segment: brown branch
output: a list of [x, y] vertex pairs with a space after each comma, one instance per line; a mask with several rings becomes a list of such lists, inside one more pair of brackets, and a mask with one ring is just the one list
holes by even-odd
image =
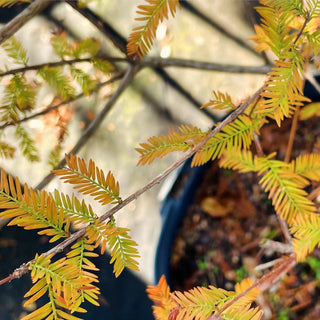
[[265, 155], [262, 148], [258, 134], [255, 132], [253, 132], [254, 143], [256, 148], [257, 154], [260, 157], [264, 157]]
[[297, 129], [299, 117], [299, 110], [300, 112], [299, 106], [297, 106], [295, 111], [291, 126], [289, 138], [287, 146], [286, 151], [284, 162], [288, 163], [290, 160], [291, 155], [294, 141], [294, 139]]
[[255, 288], [259, 288], [261, 291], [265, 291], [273, 285], [284, 275], [296, 265], [296, 258], [293, 254], [288, 257], [284, 257], [282, 262], [276, 267], [256, 281], [247, 289], [242, 292], [236, 297], [224, 305], [217, 313], [212, 315], [207, 318], [207, 320], [215, 320], [219, 319], [223, 312], [226, 310], [236, 302], [243, 297], [250, 291]]
[[0, 29], [0, 44], [1, 44], [8, 39], [27, 23], [29, 20], [42, 11], [50, 4], [50, 0], [35, 0], [24, 10], [18, 15]]
[[[243, 66], [237, 65], [223, 64], [201, 61], [184, 59], [176, 58], [165, 58], [167, 59], [156, 57], [147, 57], [143, 60], [138, 63], [141, 67], [164, 68], [171, 67], [186, 68], [202, 70], [222, 72], [231, 73], [240, 73], [261, 74], [265, 74], [271, 71], [271, 66], [267, 65], [259, 66]], [[56, 67], [65, 65], [69, 65], [77, 63], [86, 62], [91, 62], [92, 57], [88, 58], [82, 58], [67, 60], [63, 60], [55, 62], [51, 62], [29, 66], [8, 70], [9, 71], [0, 72], [0, 77], [8, 75], [13, 75], [24, 72], [32, 70], [38, 70], [44, 67]], [[113, 57], [107, 56], [103, 56], [100, 58], [112, 62], [130, 62], [127, 58]]]
[[112, 33], [107, 31], [109, 28], [108, 27], [100, 17], [99, 17], [94, 13], [87, 9], [83, 9], [79, 7], [75, 1], [71, 0], [65, 0], [66, 4], [67, 3], [89, 21], [103, 34], [108, 38], [111, 40], [115, 47], [119, 49], [121, 51], [126, 55], [126, 46], [117, 35], [113, 35]]
[[172, 67], [176, 67], [196, 69], [221, 72], [238, 73], [263, 74], [265, 74], [271, 71], [271, 66], [267, 65], [259, 66], [241, 66], [237, 65], [223, 64], [208, 62], [192, 60], [180, 59], [174, 58], [170, 58], [146, 57], [139, 63], [143, 67], [153, 67], [153, 68], [157, 67], [161, 68]]
[[[74, 97], [67, 100], [61, 102], [55, 105], [50, 106], [43, 110], [39, 112], [33, 114], [14, 122], [11, 121], [7, 122], [2, 125], [0, 125], [0, 130], [5, 128], [9, 126], [13, 126], [15, 125], [35, 118], [48, 113], [49, 112], [58, 108], [63, 105], [73, 102], [85, 96], [85, 95], [86, 94], [82, 93]], [[110, 79], [101, 83], [97, 84], [95, 89], [91, 90], [91, 93], [95, 92], [99, 90], [104, 86], [114, 82], [120, 79], [124, 76], [124, 72], [119, 72], [116, 74]]]
[[[22, 67], [23, 68], [19, 68], [8, 70], [9, 71], [0, 72], [0, 77], [6, 76], [9, 75], [14, 75], [19, 73], [23, 73], [27, 71], [34, 70], [38, 70], [44, 67], [55, 67], [67, 65], [71, 65], [77, 63], [87, 62], [91, 62], [92, 59], [97, 57], [91, 57], [89, 58], [80, 58], [68, 60], [63, 60], [55, 62], [51, 62], [40, 64]], [[124, 58], [112, 57], [106, 57], [108, 56], [101, 58], [108, 61], [117, 62], [128, 62], [128, 60]]]
[[204, 139], [193, 147], [193, 148], [186, 152], [184, 156], [183, 156], [164, 171], [143, 187], [125, 199], [121, 203], [117, 205], [113, 208], [102, 215], [100, 219], [102, 221], [106, 220], [112, 216], [118, 211], [140, 196], [142, 194], [153, 187], [161, 182], [165, 178], [173, 171], [181, 165], [198, 151], [213, 137], [219, 132], [228, 124], [235, 120], [238, 116], [244, 112], [248, 106], [256, 100], [260, 95], [264, 87], [262, 87], [244, 103], [242, 104], [224, 120], [207, 135]]
[[[182, 164], [194, 154], [214, 136], [246, 110], [246, 108], [258, 98], [263, 89], [263, 87], [256, 92], [244, 103], [243, 103], [214, 129], [200, 142], [187, 152], [181, 158], [152, 180], [140, 189], [132, 194], [122, 201], [122, 202], [105, 213], [100, 217], [100, 221], [104, 221], [111, 217], [118, 211], [136, 199], [145, 192], [165, 179], [168, 175]], [[120, 84], [117, 90], [110, 99], [104, 110], [104, 114], [106, 114], [119, 96], [121, 94], [131, 81], [134, 75], [138, 71], [136, 66], [130, 66]], [[86, 231], [86, 227], [84, 227], [50, 250], [44, 253], [45, 256], [52, 254], [54, 255], [62, 251], [71, 244], [84, 235]], [[85, 134], [81, 138], [71, 152], [76, 153], [85, 142], [86, 142], [96, 129], [96, 128], [102, 121], [104, 117], [100, 114], [96, 119], [98, 121], [93, 121], [88, 128]], [[28, 272], [28, 268], [33, 261], [33, 259], [17, 268], [10, 276], [6, 277], [7, 281], [17, 278]], [[41, 189], [52, 180], [53, 176], [52, 173], [42, 180], [42, 182], [35, 189]], [[61, 167], [65, 164], [64, 161], [61, 161], [57, 167]], [[0, 284], [4, 282], [4, 278]]]
[[293, 43], [293, 47], [295, 45], [301, 36], [306, 26], [309, 21], [310, 17], [310, 13], [308, 10], [306, 13], [306, 17], [304, 23], [302, 27], [299, 31], [299, 32], [296, 37]]

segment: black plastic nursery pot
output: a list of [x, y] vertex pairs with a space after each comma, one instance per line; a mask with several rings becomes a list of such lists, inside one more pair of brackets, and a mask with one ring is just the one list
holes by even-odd
[[191, 167], [191, 159], [188, 159], [179, 172], [176, 180], [164, 201], [161, 208], [162, 226], [155, 258], [155, 281], [158, 282], [162, 275], [165, 275], [168, 283], [170, 284], [170, 268], [171, 248], [181, 222], [184, 217], [188, 207], [193, 202], [194, 193], [202, 179], [203, 176], [209, 164], [199, 167]]
[[[191, 167], [191, 159], [187, 160], [178, 173], [176, 180], [163, 202], [161, 207], [162, 227], [157, 247], [155, 258], [155, 282], [157, 283], [160, 279], [162, 275], [165, 275], [169, 285], [172, 285], [170, 260], [172, 255], [172, 250], [173, 244], [183, 220], [188, 210], [189, 206], [193, 203], [196, 192], [204, 177], [208, 168], [212, 167], [212, 161], [200, 167]], [[305, 89], [305, 95], [310, 98], [313, 102], [320, 102], [320, 95], [314, 87], [309, 81], [306, 81]], [[320, 82], [320, 76], [316, 76], [315, 78], [318, 83]], [[176, 288], [170, 288], [174, 290]]]

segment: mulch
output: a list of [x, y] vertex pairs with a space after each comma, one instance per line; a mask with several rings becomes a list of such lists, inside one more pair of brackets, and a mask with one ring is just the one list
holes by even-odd
[[[258, 278], [266, 271], [257, 271], [255, 267], [281, 257], [279, 253], [262, 247], [261, 243], [267, 239], [285, 242], [279, 223], [279, 218], [275, 213], [267, 194], [263, 192], [258, 183], [259, 179], [256, 174], [252, 173], [241, 174], [234, 171], [219, 168], [218, 164], [215, 160], [206, 172], [202, 183], [196, 191], [194, 201], [188, 210], [175, 240], [171, 261], [171, 290], [188, 290], [195, 286], [206, 286], [211, 285], [233, 291], [235, 283], [247, 277]], [[320, 319], [320, 250], [316, 249], [308, 259], [308, 263], [300, 263], [278, 283], [260, 297], [258, 303], [264, 308], [266, 319]], [[277, 159], [284, 159], [288, 141], [291, 123], [290, 119], [283, 122], [282, 127], [278, 128], [275, 124], [268, 124], [261, 132], [261, 142], [263, 150], [266, 154], [277, 151]], [[292, 157], [309, 152], [320, 152], [314, 148], [320, 135], [320, 121], [312, 120], [300, 122], [292, 153]]]

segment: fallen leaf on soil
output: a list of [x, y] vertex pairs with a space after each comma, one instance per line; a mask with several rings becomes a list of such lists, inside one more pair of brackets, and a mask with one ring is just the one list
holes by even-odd
[[210, 216], [215, 217], [223, 217], [227, 215], [232, 212], [233, 208], [234, 207], [232, 202], [226, 201], [222, 201], [219, 199], [215, 197], [207, 197], [201, 202], [201, 206], [202, 210], [210, 215]]

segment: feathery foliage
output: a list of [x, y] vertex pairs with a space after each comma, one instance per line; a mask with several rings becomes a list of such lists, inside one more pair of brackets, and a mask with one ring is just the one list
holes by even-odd
[[320, 219], [318, 214], [312, 214], [307, 216], [297, 215], [294, 220], [291, 227], [290, 231], [294, 234], [294, 238], [292, 240], [293, 249], [297, 257], [297, 261], [304, 261], [307, 255], [311, 253], [314, 249], [320, 245]]
[[169, 319], [170, 313], [171, 315], [177, 306], [177, 305], [173, 300], [170, 295], [170, 288], [167, 283], [164, 275], [162, 275], [157, 285], [153, 286], [149, 285], [146, 290], [148, 294], [148, 297], [156, 304], [152, 306], [153, 310], [153, 314], [156, 320]]
[[111, 219], [109, 223], [111, 231], [113, 229], [108, 238], [108, 245], [111, 251], [111, 259], [110, 263], [114, 263], [114, 273], [117, 278], [126, 266], [127, 267], [132, 270], [139, 271], [138, 262], [137, 264], [136, 258], [140, 257], [136, 248], [137, 244], [136, 242], [132, 240], [128, 233], [129, 229], [126, 228], [116, 227], [114, 219]]
[[241, 152], [226, 152], [220, 162], [220, 166], [227, 168], [236, 169], [242, 172], [247, 172], [251, 171], [256, 172], [261, 176], [259, 183], [264, 190], [268, 192], [277, 213], [285, 218], [295, 236], [293, 248], [299, 261], [303, 260], [309, 252], [313, 250], [315, 246], [320, 245], [320, 237], [317, 231], [318, 217], [316, 214], [316, 208], [312, 201], [308, 199], [308, 194], [304, 189], [309, 183], [308, 179], [315, 181], [319, 181], [319, 154], [311, 154], [300, 156], [289, 164], [278, 160], [273, 160], [274, 154], [267, 157], [253, 157], [251, 151], [243, 151]]
[[53, 35], [51, 39], [51, 44], [55, 52], [59, 57], [63, 59], [68, 58], [73, 58], [94, 57], [98, 52], [102, 43], [98, 40], [93, 38], [87, 38], [83, 40], [75, 42], [70, 42], [67, 38], [66, 32], [62, 31], [64, 32], [59, 32]]
[[59, 192], [58, 190], [55, 190], [53, 195], [57, 208], [63, 208], [65, 213], [70, 219], [73, 223], [82, 224], [92, 223], [96, 221], [97, 217], [93, 210], [91, 206], [86, 204], [84, 200], [81, 201], [76, 198], [74, 194], [70, 197], [69, 196]]
[[19, 41], [13, 36], [6, 41], [2, 44], [2, 48], [4, 48], [7, 54], [14, 62], [14, 63], [26, 66], [28, 62], [28, 59], [27, 54], [25, 50]]
[[38, 70], [38, 74], [59, 94], [60, 94], [63, 99], [67, 99], [75, 96], [75, 91], [73, 86], [70, 80], [63, 72], [62, 68], [60, 67], [43, 67], [42, 69]]
[[224, 112], [229, 112], [236, 109], [236, 107], [233, 103], [229, 94], [227, 93], [225, 93], [225, 94], [219, 91], [213, 91], [214, 96], [215, 98], [211, 100], [207, 103], [201, 106], [201, 108], [204, 108], [209, 107], [213, 109], [222, 110], [226, 111]]
[[[209, 316], [214, 315], [230, 301], [234, 299], [244, 291], [251, 287], [254, 282], [250, 279], [244, 279], [241, 283], [237, 283], [235, 287], [235, 291], [228, 291], [211, 286], [207, 288], [203, 287], [197, 287], [183, 293], [178, 291], [171, 293], [164, 276], [162, 276], [159, 282], [156, 286], [148, 286], [147, 290], [149, 297], [156, 304], [153, 308], [153, 314], [157, 320], [173, 319], [182, 320], [206, 320]], [[260, 308], [250, 308], [251, 304], [261, 292], [258, 288], [253, 288], [245, 295], [239, 299], [231, 306], [224, 311], [220, 317], [223, 319], [260, 319], [263, 312]]]
[[93, 79], [86, 73], [80, 69], [73, 67], [71, 67], [70, 70], [72, 77], [77, 81], [81, 88], [83, 93], [86, 95], [89, 95], [92, 89], [93, 90], [94, 89], [96, 84], [95, 83]]
[[29, 3], [32, 1], [30, 0], [0, 0], [0, 7], [5, 7], [9, 6], [9, 7], [16, 4], [25, 3]]
[[136, 20], [145, 22], [144, 24], [138, 27], [134, 28], [128, 39], [127, 49], [128, 55], [135, 55], [140, 59], [147, 54], [151, 47], [153, 43], [158, 25], [165, 19], [169, 19], [168, 18], [170, 12], [173, 17], [176, 12], [176, 7], [180, 7], [179, 0], [146, 0], [147, 5], [139, 5], [137, 13], [140, 15]]
[[297, 53], [292, 59], [291, 61], [284, 61], [278, 60], [275, 62], [276, 66], [272, 71], [268, 73], [269, 77], [264, 90], [261, 94], [261, 96], [268, 99], [263, 99], [263, 103], [259, 104], [256, 112], [268, 113], [267, 115], [275, 119], [279, 126], [284, 117], [291, 117], [297, 106], [302, 106], [305, 101], [311, 101], [302, 95], [303, 84], [303, 80], [301, 76], [303, 65], [302, 57]]
[[320, 181], [320, 154], [312, 153], [311, 154], [307, 154], [299, 156], [294, 160], [291, 162], [292, 168], [293, 171], [299, 175], [303, 176], [311, 181]]
[[89, 195], [93, 197], [103, 205], [110, 203], [119, 203], [122, 201], [119, 195], [119, 183], [115, 179], [112, 173], [109, 171], [106, 177], [102, 170], [95, 166], [94, 161], [90, 159], [88, 167], [83, 159], [72, 154], [71, 153], [69, 158], [67, 153], [65, 157], [68, 167], [66, 168], [52, 171], [63, 180], [68, 183], [75, 185], [74, 188], [85, 195]]
[[114, 263], [113, 270], [117, 278], [120, 274], [126, 266], [132, 270], [139, 271], [138, 264], [136, 260], [139, 256], [138, 252], [136, 248], [137, 244], [131, 238], [128, 233], [129, 229], [125, 228], [117, 227], [115, 223], [114, 219], [110, 219], [109, 223], [107, 224], [98, 220], [93, 224], [89, 225], [87, 229], [87, 234], [90, 242], [95, 242], [96, 246], [101, 245], [101, 254], [103, 254], [106, 248], [111, 252], [111, 259], [110, 264]]
[[179, 131], [171, 130], [168, 135], [161, 135], [157, 137], [155, 136], [149, 138], [147, 143], [140, 143], [140, 148], [135, 148], [140, 154], [140, 159], [138, 165], [150, 164], [157, 158], [161, 158], [171, 152], [176, 151], [181, 151], [185, 152], [193, 146], [194, 141], [199, 141], [207, 134], [198, 128], [191, 125], [187, 126], [182, 125], [179, 129]]
[[[271, 72], [267, 73], [269, 77], [265, 85], [264, 91], [260, 94], [264, 99], [259, 103], [256, 112], [266, 113], [269, 117], [274, 118], [279, 125], [283, 118], [292, 116], [293, 113], [297, 106], [301, 106], [308, 99], [303, 96], [303, 80], [302, 76], [305, 61], [299, 49], [299, 30], [292, 29], [290, 25], [295, 18], [300, 15], [304, 15], [303, 2], [278, 0], [266, 0], [261, 2], [264, 6], [256, 8], [262, 17], [262, 22], [261, 26], [256, 26], [257, 35], [252, 38], [258, 43], [256, 51], [266, 51], [270, 49], [277, 56], [276, 65]], [[304, 18], [309, 20], [308, 16]], [[301, 30], [304, 33], [305, 29]]]
[[[305, 187], [320, 180], [320, 154], [306, 154], [298, 157], [290, 163], [274, 159], [275, 153], [268, 156], [256, 156], [249, 149], [255, 135], [268, 118], [274, 119], [279, 126], [285, 117], [289, 117], [308, 100], [303, 94], [305, 68], [309, 61], [320, 53], [320, 35], [319, 30], [320, 0], [260, 0], [262, 6], [257, 9], [262, 18], [262, 25], [255, 26], [256, 34], [252, 39], [257, 42], [256, 51], [272, 51], [276, 57], [275, 66], [269, 74], [259, 99], [253, 103], [250, 111], [227, 125], [196, 152], [191, 165], [200, 165], [223, 156], [219, 165], [244, 172], [255, 171], [260, 177], [260, 185], [269, 195], [277, 213], [286, 219], [294, 236], [293, 247], [298, 261], [302, 261], [320, 242], [320, 221], [314, 204], [308, 197]], [[0, 186], [0, 209], [4, 209], [0, 217], [11, 219], [10, 225], [17, 225], [29, 229], [41, 229], [38, 233], [49, 236], [51, 242], [72, 237], [70, 223], [83, 229], [82, 237], [75, 242], [63, 258], [55, 261], [53, 255], [37, 255], [29, 265], [33, 286], [26, 294], [28, 306], [47, 294], [49, 302], [22, 319], [65, 319], [76, 320], [75, 312], [86, 312], [80, 305], [85, 301], [98, 305], [97, 269], [91, 259], [98, 255], [94, 251], [99, 245], [102, 253], [109, 249], [117, 278], [125, 267], [138, 271], [136, 243], [130, 237], [126, 228], [118, 227], [113, 217], [106, 221], [97, 217], [91, 206], [73, 194], [69, 196], [57, 190], [52, 193], [35, 191], [26, 184], [22, 188], [19, 181], [1, 169]], [[56, 32], [51, 39], [51, 44], [60, 61], [61, 67], [41, 67], [37, 72], [44, 81], [40, 84], [31, 82], [25, 73], [30, 71], [27, 52], [16, 38], [12, 37], [1, 46], [13, 63], [21, 66], [5, 79], [7, 84], [4, 90], [0, 115], [0, 121], [15, 123], [35, 108], [37, 89], [46, 84], [52, 87], [60, 97], [66, 100], [75, 97], [77, 91], [89, 96], [96, 87], [95, 75], [80, 68], [81, 63], [89, 63], [96, 70], [108, 73], [112, 70], [110, 63], [97, 57], [100, 47], [100, 41], [91, 38], [72, 42], [64, 32]], [[228, 291], [210, 286], [206, 288], [197, 287], [187, 292], [171, 292], [163, 276], [158, 285], [147, 288], [150, 298], [156, 303], [154, 314], [157, 319], [193, 319], [200, 320], [217, 315], [223, 319], [261, 319], [262, 310], [250, 306], [260, 292], [248, 278], [235, 286], [235, 291]], [[65, 182], [69, 183], [82, 194], [92, 196], [100, 205], [121, 203], [118, 183], [111, 172], [105, 173], [90, 159], [88, 166], [83, 159], [72, 154], [66, 157], [68, 167], [53, 171]], [[138, 6], [138, 19], [144, 23], [133, 30], [128, 40], [127, 52], [134, 60], [143, 58], [151, 48], [158, 25], [170, 15], [174, 16], [179, 5], [179, 0], [146, 0], [148, 4]], [[139, 165], [149, 164], [173, 151], [186, 151], [194, 147], [209, 133], [191, 125], [183, 125], [177, 130], [171, 130], [168, 134], [150, 138], [136, 149], [140, 154]], [[37, 149], [26, 128], [17, 124], [15, 134], [23, 154], [31, 161], [38, 160]], [[202, 106], [228, 111], [237, 109], [229, 95], [214, 90], [214, 99]], [[0, 142], [0, 154], [5, 157], [12, 157], [15, 149], [5, 142]], [[319, 114], [316, 106], [303, 109], [300, 119]], [[0, 7], [25, 1], [0, 1]], [[62, 150], [60, 145], [53, 150], [58, 155]], [[63, 140], [62, 133], [57, 139], [60, 144]], [[219, 313], [228, 304], [229, 308]]]
[[225, 150], [236, 149], [245, 149], [249, 148], [253, 139], [253, 132], [258, 130], [260, 126], [260, 121], [253, 121], [248, 117], [244, 115], [241, 115], [233, 122], [225, 126], [222, 131], [218, 133], [205, 144], [194, 156], [192, 162], [192, 166], [198, 166], [204, 164], [209, 161], [220, 157]]
[[[302, 170], [308, 167], [307, 158], [301, 159], [297, 160], [299, 165], [295, 173], [292, 169], [292, 166], [282, 161], [271, 159], [276, 155], [273, 154], [268, 157], [252, 157], [251, 151], [233, 152], [226, 152], [220, 162], [220, 166], [225, 168], [236, 169], [242, 172], [247, 172], [252, 171], [257, 172], [259, 176], [261, 176], [259, 183], [264, 190], [269, 193], [269, 198], [272, 198], [272, 204], [274, 205], [276, 212], [286, 219], [290, 226], [298, 215], [304, 216], [316, 213], [315, 205], [307, 198], [307, 194], [304, 188], [309, 183], [303, 176], [298, 174], [300, 168]], [[302, 159], [304, 165], [300, 164]]]
[[80, 319], [60, 310], [63, 308], [68, 310], [81, 312], [85, 311], [80, 306], [86, 296], [82, 294], [84, 289], [90, 297], [89, 301], [93, 300], [95, 305], [99, 303], [96, 300], [100, 290], [92, 283], [97, 281], [95, 277], [91, 277], [75, 264], [65, 258], [60, 259], [54, 262], [51, 261], [52, 256], [37, 256], [30, 266], [32, 282], [34, 283], [33, 287], [26, 293], [25, 297], [31, 297], [23, 304], [26, 306], [37, 300], [47, 292], [50, 300], [46, 305], [23, 318], [23, 320], [34, 319], [44, 319], [48, 317], [52, 319]]
[[15, 134], [18, 140], [20, 140], [20, 147], [22, 151], [22, 154], [30, 161], [39, 161], [39, 155], [38, 150], [36, 147], [35, 141], [33, 140], [25, 129], [25, 128], [20, 125], [16, 126]]
[[9, 159], [14, 157], [14, 154], [16, 150], [13, 146], [11, 146], [7, 143], [3, 141], [0, 141], [0, 157]]
[[53, 242], [63, 237], [64, 238], [69, 235], [69, 228], [70, 222], [65, 216], [62, 208], [58, 210], [52, 198], [44, 191], [40, 192], [36, 192], [26, 184], [23, 186], [24, 192], [23, 194], [18, 177], [14, 179], [11, 175], [7, 176], [6, 172], [1, 168], [0, 195], [0, 208], [8, 210], [0, 212], [0, 217], [5, 219], [7, 218], [12, 219], [9, 223], [9, 225], [17, 225], [29, 230], [30, 229], [42, 229], [38, 234], [45, 234], [52, 237], [49, 242]]
[[[108, 249], [111, 253], [111, 262], [114, 266], [114, 271], [116, 278], [120, 275], [125, 267], [139, 271], [137, 259], [139, 256], [136, 248], [137, 244], [132, 240], [128, 233], [129, 229], [117, 227], [113, 217], [108, 223], [101, 221], [95, 214], [90, 205], [86, 204], [84, 200], [80, 201], [74, 195], [70, 197], [56, 190], [52, 194], [45, 191], [35, 191], [24, 183], [23, 192], [18, 178], [15, 179], [1, 168], [0, 191], [0, 209], [7, 209], [0, 213], [0, 218], [11, 219], [8, 225], [17, 225], [29, 229], [40, 229], [39, 234], [44, 234], [50, 237], [50, 243], [71, 236], [69, 224], [74, 223], [84, 227], [86, 232], [71, 248], [64, 258], [53, 261], [53, 255], [45, 256], [37, 256], [30, 265], [31, 277], [34, 285], [27, 293], [28, 300], [25, 305], [31, 304], [46, 294], [49, 298], [49, 302], [25, 317], [24, 320], [33, 319], [81, 319], [63, 311], [63, 308], [72, 312], [86, 312], [80, 306], [85, 300], [95, 305], [99, 305], [98, 300], [99, 290], [96, 284], [98, 279], [94, 272], [98, 270], [90, 259], [98, 256], [93, 250], [101, 244], [101, 255]], [[119, 186], [110, 171], [107, 176], [90, 159], [88, 167], [83, 159], [71, 154], [70, 158], [66, 156], [68, 166], [66, 170], [67, 174], [59, 170], [54, 173], [62, 176], [69, 182], [80, 187], [81, 192], [94, 196], [96, 201], [103, 204], [112, 202], [119, 203]]]
[[15, 122], [19, 120], [21, 114], [26, 114], [26, 112], [34, 108], [35, 100], [35, 96], [36, 92], [34, 87], [29, 83], [25, 80], [24, 76], [18, 75], [14, 75], [10, 80], [9, 84], [5, 88], [2, 101], [2, 105], [0, 108], [0, 121], [13, 121]]

